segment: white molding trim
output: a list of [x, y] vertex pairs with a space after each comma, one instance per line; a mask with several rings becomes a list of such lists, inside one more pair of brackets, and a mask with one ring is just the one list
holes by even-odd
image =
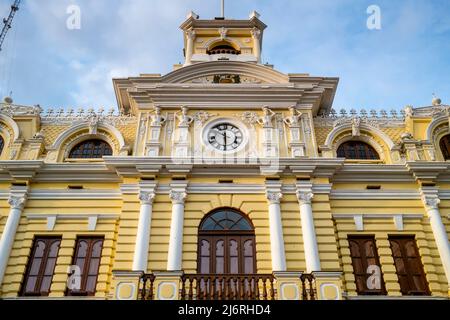
[[396, 200], [394, 199], [403, 200], [417, 200], [421, 199], [420, 192], [417, 190], [332, 190], [330, 194], [330, 199], [334, 200], [357, 199], [389, 199]]
[[47, 220], [47, 231], [53, 231], [57, 221], [60, 220], [87, 220], [87, 231], [95, 231], [97, 224], [98, 220], [101, 219], [105, 220], [107, 219], [118, 220], [120, 216], [119, 214], [112, 214], [106, 213], [108, 214], [25, 214], [25, 217], [29, 220]]
[[33, 200], [50, 199], [62, 199], [85, 200], [101, 200], [106, 199], [110, 200], [117, 199], [122, 199], [122, 193], [118, 191], [114, 190], [95, 190], [91, 189], [75, 190], [62, 189], [58, 190], [30, 190], [28, 198]]
[[[328, 135], [325, 141], [324, 145], [332, 149], [334, 144], [339, 141], [336, 141], [336, 137], [340, 134], [346, 131], [351, 131], [352, 127], [351, 123], [345, 123], [334, 128]], [[393, 150], [394, 144], [392, 140], [382, 131], [374, 126], [365, 123], [361, 123], [360, 128], [370, 133], [378, 136], [385, 143], [389, 150]]]
[[404, 219], [422, 219], [424, 216], [424, 214], [407, 214], [391, 213], [393, 214], [385, 213], [379, 213], [381, 214], [371, 213], [367, 214], [361, 213], [333, 213], [332, 215], [333, 219], [353, 219], [355, 224], [356, 231], [364, 231], [364, 219], [391, 219], [397, 231], [404, 231]]
[[20, 130], [16, 122], [10, 117], [4, 114], [0, 114], [0, 121], [4, 122], [13, 132], [14, 136], [10, 138], [12, 138], [10, 142], [13, 143], [20, 137]]

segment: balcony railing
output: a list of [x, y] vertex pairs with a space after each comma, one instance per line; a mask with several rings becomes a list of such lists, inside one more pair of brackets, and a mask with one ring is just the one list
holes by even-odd
[[182, 277], [181, 300], [275, 300], [276, 297], [274, 285], [275, 279], [273, 275], [269, 274], [224, 275], [211, 274], [187, 274]]
[[[180, 300], [275, 300], [279, 298], [276, 291], [276, 279], [274, 275], [270, 274], [247, 274], [235, 275], [213, 274], [185, 274], [181, 277], [180, 290]], [[155, 300], [155, 289], [154, 285], [155, 279], [155, 275], [151, 274], [145, 274], [141, 279], [139, 294], [139, 300]], [[317, 295], [314, 284], [314, 277], [310, 274], [302, 274], [300, 278], [300, 291], [302, 300], [315, 300]]]

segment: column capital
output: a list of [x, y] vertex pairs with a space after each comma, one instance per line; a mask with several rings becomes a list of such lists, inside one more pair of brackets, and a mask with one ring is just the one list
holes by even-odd
[[439, 196], [439, 192], [437, 188], [433, 187], [422, 187], [421, 190], [421, 199], [427, 211], [430, 210], [438, 210], [440, 201]]
[[16, 209], [23, 210], [23, 208], [27, 199], [26, 195], [19, 196], [13, 195], [11, 195], [8, 200], [8, 203], [11, 207], [11, 209]]
[[175, 190], [171, 190], [169, 196], [173, 204], [184, 204], [185, 200], [186, 196], [187, 198], [187, 193], [184, 191]]
[[141, 204], [149, 204], [149, 205], [153, 204], [154, 199], [156, 195], [154, 191], [140, 191], [139, 195], [139, 199], [141, 202]]
[[261, 30], [255, 27], [255, 29], [254, 27], [251, 31], [251, 34], [254, 39], [260, 40], [261, 36], [261, 32], [262, 34]]
[[296, 194], [297, 196], [297, 198], [300, 204], [311, 204], [314, 195], [311, 191], [307, 191], [297, 190]]
[[272, 204], [279, 204], [283, 195], [280, 190], [267, 190], [266, 193], [266, 197], [269, 203]]
[[185, 32], [188, 39], [193, 40], [195, 39], [196, 35], [196, 34], [195, 30], [191, 29], [187, 30]]
[[426, 209], [429, 210], [438, 210], [439, 208], [440, 200], [437, 196], [422, 195], [422, 201], [424, 204]]

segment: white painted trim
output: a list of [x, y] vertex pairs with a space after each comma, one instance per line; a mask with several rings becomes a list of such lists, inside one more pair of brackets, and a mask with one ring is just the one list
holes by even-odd
[[13, 132], [14, 135], [11, 140], [11, 143], [14, 143], [20, 136], [20, 130], [16, 122], [10, 117], [4, 114], [0, 114], [0, 121], [4, 122]]
[[46, 219], [50, 217], [56, 216], [57, 219], [68, 220], [74, 220], [87, 219], [93, 216], [95, 216], [99, 219], [119, 219], [120, 215], [118, 214], [100, 213], [90, 214], [92, 213], [85, 214], [81, 213], [77, 214], [69, 214], [71, 213], [63, 214], [47, 214], [43, 213], [45, 214], [25, 214], [25, 217], [30, 220], [37, 220]]
[[420, 192], [417, 190], [332, 190], [330, 194], [330, 199], [335, 200], [343, 200], [358, 199], [356, 200], [365, 199], [389, 199], [396, 200], [394, 199], [403, 200], [420, 200]]
[[404, 229], [403, 215], [399, 214], [400, 215], [396, 215], [393, 217], [395, 228], [396, 226], [397, 231], [403, 231]]
[[392, 219], [396, 216], [400, 215], [405, 219], [422, 219], [424, 216], [424, 214], [407, 213], [403, 214], [393, 213], [379, 213], [381, 214], [373, 213], [332, 213], [332, 217], [334, 218], [345, 219], [352, 219], [356, 215], [362, 215], [364, 219], [365, 218], [370, 219]]
[[35, 200], [52, 199], [62, 199], [85, 200], [94, 200], [111, 199], [109, 200], [118, 199], [116, 200], [122, 199], [122, 194], [115, 190], [89, 190], [91, 189], [77, 190], [64, 189], [56, 190], [39, 190], [31, 190], [29, 194], [29, 199]]
[[46, 220], [47, 226], [46, 225], [47, 231], [53, 231], [56, 224], [58, 220], [87, 220], [87, 231], [95, 231], [96, 229], [97, 223], [99, 219], [104, 219], [102, 220], [111, 219], [115, 220], [119, 219], [119, 214], [25, 214], [25, 217], [29, 220]]
[[353, 216], [354, 221], [355, 225], [357, 231], [364, 231], [364, 227], [363, 216], [361, 214], [357, 214]]
[[[50, 149], [54, 150], [58, 150], [62, 145], [69, 137], [77, 132], [87, 128], [89, 128], [89, 124], [86, 122], [71, 127], [63, 132], [58, 136], [53, 144]], [[117, 141], [119, 145], [119, 150], [123, 148], [125, 145], [124, 139], [122, 135], [118, 129], [106, 123], [100, 122], [98, 125], [98, 127], [108, 132], [114, 136]]]
[[[431, 122], [427, 128], [426, 135], [426, 140], [430, 143], [432, 143], [434, 139], [433, 138], [434, 132], [437, 127], [447, 122], [447, 124], [449, 120], [448, 116], [444, 115], [441, 116], [435, 119]], [[438, 147], [437, 145], [436, 148]]]
[[[386, 144], [391, 151], [394, 146], [394, 143], [384, 132], [377, 128], [373, 126], [369, 125], [365, 123], [361, 123], [360, 128], [372, 134], [379, 136]], [[346, 123], [335, 128], [329, 133], [324, 144], [331, 149], [338, 135], [346, 131], [352, 130], [352, 126], [351, 123]]]

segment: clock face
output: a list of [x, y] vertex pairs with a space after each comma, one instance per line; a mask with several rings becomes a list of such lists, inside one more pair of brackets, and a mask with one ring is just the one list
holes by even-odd
[[242, 144], [243, 140], [243, 136], [242, 132], [239, 128], [232, 124], [228, 123], [222, 123], [216, 125], [210, 129], [207, 136], [208, 142], [211, 146], [218, 150], [223, 151], [230, 151], [235, 150]]

